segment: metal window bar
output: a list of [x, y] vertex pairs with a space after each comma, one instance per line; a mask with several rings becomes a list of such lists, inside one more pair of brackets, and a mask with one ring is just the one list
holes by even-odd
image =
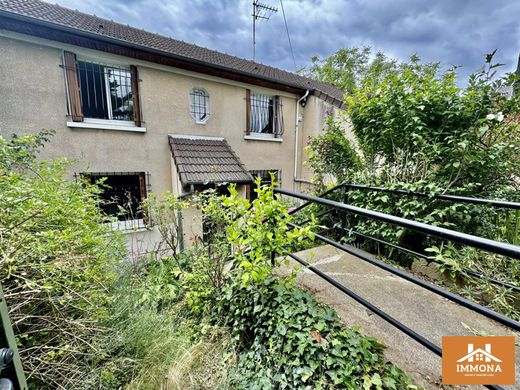
[[190, 112], [194, 119], [198, 122], [203, 122], [208, 119], [209, 115], [209, 94], [205, 90], [199, 89], [192, 89], [190, 92]]
[[[271, 185], [271, 173], [275, 174], [274, 175], [274, 181], [281, 185], [281, 170], [272, 169], [274, 170], [254, 170], [248, 171], [255, 180], [259, 177], [261, 179], [260, 186], [267, 185]], [[253, 183], [250, 188], [249, 198], [251, 202], [252, 201], [257, 198], [257, 194], [254, 190], [256, 187], [255, 183]]]
[[[150, 178], [150, 173], [146, 172], [89, 172], [87, 173], [74, 174], [77, 181], [80, 178], [85, 178], [89, 180], [91, 184], [95, 184], [99, 180], [106, 177], [108, 182], [106, 185], [112, 188], [103, 187], [103, 192], [100, 197], [106, 202], [101, 207], [106, 214], [117, 217], [117, 221], [112, 222], [113, 227], [118, 230], [132, 230], [148, 228], [153, 225], [152, 221], [148, 219], [148, 213], [141, 209], [141, 204], [147, 195], [151, 191]], [[112, 179], [126, 176], [134, 178], [127, 183], [108, 183]], [[120, 213], [120, 208], [126, 209], [126, 213]]]
[[271, 169], [267, 170], [252, 170], [248, 172], [252, 175], [254, 179], [259, 178], [260, 176], [261, 180], [260, 184], [263, 185], [270, 184], [271, 182], [271, 173], [275, 174], [274, 175], [274, 181], [280, 184], [281, 184], [281, 170], [277, 169]]
[[77, 71], [79, 76], [80, 92], [83, 114], [87, 118], [130, 121], [134, 121], [131, 75], [130, 70], [126, 68], [111, 66], [105, 64], [82, 61], [77, 61]]
[[271, 134], [275, 136], [282, 136], [284, 129], [281, 99], [279, 96], [256, 95], [250, 95], [250, 133], [265, 134]]

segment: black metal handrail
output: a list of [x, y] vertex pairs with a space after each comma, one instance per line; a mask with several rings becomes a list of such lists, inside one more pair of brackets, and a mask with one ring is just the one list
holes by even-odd
[[500, 208], [504, 208], [520, 210], [520, 203], [507, 201], [478, 198], [455, 195], [447, 194], [428, 194], [423, 192], [403, 190], [401, 189], [392, 189], [381, 187], [362, 185], [349, 183], [345, 183], [339, 186], [353, 189], [383, 192], [404, 195], [444, 200], [460, 203], [464, 203], [485, 205]]
[[[433, 195], [434, 198], [456, 202], [482, 204], [498, 208], [503, 208], [516, 209], [520, 203], [476, 198], [471, 198], [452, 195]], [[320, 198], [342, 188], [349, 188], [389, 192], [404, 195], [408, 195], [426, 197], [433, 197], [424, 193], [396, 189], [392, 189], [362, 185], [344, 183], [336, 186], [318, 196]], [[441, 263], [432, 257], [375, 237], [370, 236], [351, 230], [350, 232], [358, 236], [396, 249], [416, 257], [424, 259], [430, 262]], [[516, 292], [520, 292], [520, 287], [506, 282], [495, 279], [473, 270], [465, 268], [460, 270], [472, 278], [484, 280], [492, 284], [510, 289]], [[304, 203], [298, 208], [289, 210], [289, 214], [293, 214], [313, 203], [309, 201]], [[315, 215], [316, 218], [330, 213], [330, 208]], [[311, 218], [307, 218], [299, 224], [303, 225], [311, 221]], [[326, 230], [329, 231], [337, 227], [334, 226]]]
[[[425, 281], [405, 271], [399, 269], [390, 265], [359, 249], [339, 243], [315, 232], [314, 236], [319, 240], [345, 252], [351, 254], [360, 259], [422, 287], [452, 301], [481, 314], [487, 317], [503, 324], [515, 330], [520, 331], [520, 322], [516, 321], [476, 303], [444, 289], [434, 284]], [[289, 222], [289, 226], [297, 229], [302, 227]]]
[[[437, 237], [468, 245], [491, 252], [511, 257], [513, 259], [520, 259], [520, 247], [513, 245], [467, 234], [398, 217], [322, 198], [276, 188], [275, 193], [300, 199], [305, 201], [305, 203], [289, 212], [293, 214], [314, 203], [338, 210], [344, 213], [352, 213], [407, 228]], [[355, 256], [360, 259], [403, 278], [432, 292], [505, 325], [520, 332], [520, 322], [514, 320], [433, 284], [420, 279], [409, 273], [392, 266], [359, 249], [332, 240], [320, 234], [313, 234], [317, 239]], [[429, 340], [411, 329], [335, 280], [296, 255], [292, 254], [289, 256], [379, 316], [439, 356], [442, 356], [442, 349]], [[358, 233], [367, 239], [371, 239], [392, 246], [416, 256], [432, 261], [430, 257], [385, 241]], [[493, 283], [508, 287], [518, 291], [519, 287], [488, 278], [472, 270], [463, 270], [471, 275], [484, 278]], [[339, 185], [324, 193], [325, 195], [342, 188], [348, 188], [348, 185]], [[493, 201], [493, 207], [506, 207], [499, 201]], [[494, 385], [484, 385], [490, 389], [502, 389], [502, 387]], [[478, 199], [475, 203], [484, 204], [491, 204]], [[292, 228], [302, 228], [295, 224], [289, 223]], [[446, 199], [444, 200], [461, 201], [460, 199]], [[512, 202], [506, 202], [508, 206], [512, 206]], [[477, 198], [469, 198], [472, 202]], [[342, 226], [342, 231], [346, 228]]]
[[344, 211], [389, 223], [420, 232], [477, 248], [516, 259], [520, 259], [520, 246], [513, 245], [463, 233], [440, 227], [430, 225], [387, 214], [334, 201], [292, 191], [276, 188], [273, 192], [304, 200], [320, 204]]

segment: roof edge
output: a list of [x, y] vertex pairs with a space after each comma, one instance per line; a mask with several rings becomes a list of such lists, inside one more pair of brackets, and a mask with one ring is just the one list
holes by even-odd
[[[218, 65], [171, 53], [161, 50], [123, 40], [105, 36], [105, 35], [93, 33], [79, 28], [74, 28], [53, 22], [47, 21], [13, 12], [0, 9], [0, 17], [3, 16], [7, 18], [32, 24], [63, 31], [82, 36], [135, 49], [182, 61], [189, 63], [203, 66], [214, 69], [230, 72], [236, 74], [247, 76], [253, 78], [291, 87], [303, 91], [307, 90], [301, 86], [294, 83], [287, 82], [249, 72], [246, 72], [223, 66]], [[309, 88], [309, 90], [314, 90], [314, 88]]]
[[[142, 45], [92, 32], [79, 28], [71, 27], [10, 11], [0, 9], [0, 22], [2, 17], [18, 22], [26, 23], [48, 29], [66, 32], [73, 35], [95, 40], [155, 55], [185, 63], [186, 65], [190, 64], [213, 70], [227, 73], [273, 84], [273, 86], [267, 86], [267, 88], [278, 89], [276, 85], [290, 88], [293, 91], [286, 91], [297, 94], [303, 94], [308, 90], [310, 94], [315, 96], [342, 109], [346, 107], [345, 103], [341, 101], [320, 89], [310, 85], [305, 87], [295, 83], [240, 70], [203, 61]], [[58, 41], [71, 44], [75, 46], [86, 47], [77, 43], [72, 43], [47, 37], [46, 39]], [[39, 36], [41, 35], [18, 31], [7, 28], [7, 30], [18, 32], [22, 34], [33, 36]], [[221, 75], [216, 77], [232, 79], [231, 77], [227, 77]], [[200, 71], [192, 70], [196, 73], [204, 73]], [[119, 54], [123, 56], [133, 57], [129, 55]], [[291, 73], [280, 69], [280, 71]], [[154, 62], [150, 60], [143, 61]], [[247, 84], [247, 81], [242, 81]], [[267, 66], [263, 64], [258, 65]], [[249, 60], [241, 59], [245, 61]]]

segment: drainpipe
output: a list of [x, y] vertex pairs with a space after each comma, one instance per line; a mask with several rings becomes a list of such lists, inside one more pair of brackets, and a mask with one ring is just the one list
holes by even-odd
[[306, 90], [305, 94], [297, 101], [296, 109], [295, 132], [295, 142], [294, 165], [294, 169], [293, 178], [294, 182], [302, 182], [303, 180], [297, 177], [298, 159], [298, 142], [299, 134], [300, 112], [300, 103], [308, 97], [310, 93], [310, 90]]

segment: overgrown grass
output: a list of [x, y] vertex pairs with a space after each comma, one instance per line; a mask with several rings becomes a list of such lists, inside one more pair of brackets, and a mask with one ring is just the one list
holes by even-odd
[[195, 318], [187, 307], [183, 292], [172, 275], [177, 273], [178, 269], [168, 260], [159, 260], [135, 270], [131, 270], [120, 278], [114, 289], [114, 301], [109, 322], [106, 327], [111, 330], [99, 340], [99, 344], [105, 352], [98, 365], [99, 379], [98, 387], [106, 389], [123, 388], [130, 390], [183, 389], [216, 389], [225, 381], [227, 369], [232, 360], [230, 349], [230, 337], [226, 329], [212, 325], [200, 318]]

